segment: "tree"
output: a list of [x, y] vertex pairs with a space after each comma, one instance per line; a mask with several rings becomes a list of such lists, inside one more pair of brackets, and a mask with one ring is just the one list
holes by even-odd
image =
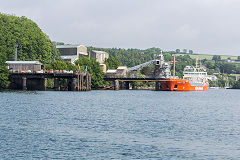
[[223, 73], [232, 74], [230, 73], [235, 73], [237, 68], [235, 64], [229, 63], [224, 63], [224, 64], [220, 66], [220, 71]]
[[240, 61], [240, 56], [238, 56], [237, 59], [237, 61]]
[[176, 53], [180, 53], [180, 49], [176, 49]]
[[187, 53], [187, 49], [183, 49], [183, 53]]
[[25, 17], [18, 17], [11, 15], [0, 14], [0, 46], [2, 46], [2, 52], [7, 53], [5, 54], [7, 60], [14, 60], [14, 56], [15, 44], [18, 44], [18, 60], [24, 60], [22, 61], [28, 60], [32, 61], [33, 60], [37, 60], [43, 63], [48, 63], [54, 60], [60, 60], [59, 52], [56, 48], [56, 47], [51, 41], [47, 35], [43, 33], [36, 23], [29, 19]]
[[193, 54], [193, 50], [189, 50], [189, 54]]
[[107, 60], [107, 69], [117, 69], [117, 67], [122, 65], [118, 58], [116, 58], [110, 55], [108, 59]]
[[91, 74], [91, 78], [92, 88], [97, 88], [102, 87], [104, 82], [103, 77], [104, 79], [104, 74], [101, 69], [100, 64], [94, 59], [90, 59], [86, 57], [81, 57], [79, 60], [75, 61], [75, 64], [81, 66], [85, 66], [87, 67], [87, 71]]
[[212, 61], [213, 60], [216, 62], [221, 60], [221, 56], [217, 55], [215, 55], [212, 57]]
[[0, 45], [0, 89], [5, 88], [9, 83], [8, 79], [9, 73], [9, 69], [8, 71], [6, 61], [6, 57], [5, 55], [3, 51], [2, 53], [2, 48]]
[[239, 80], [235, 82], [232, 88], [236, 89], [240, 89], [240, 78]]

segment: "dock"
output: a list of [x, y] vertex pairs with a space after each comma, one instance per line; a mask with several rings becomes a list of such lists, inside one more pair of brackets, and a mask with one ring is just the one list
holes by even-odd
[[57, 91], [63, 90], [72, 91], [87, 91], [91, 90], [91, 75], [87, 72], [66, 73], [60, 73], [62, 72], [58, 73], [10, 73], [10, 84], [9, 88], [11, 89], [32, 90], [38, 90], [45, 91], [47, 88], [47, 79], [54, 79], [54, 90]]

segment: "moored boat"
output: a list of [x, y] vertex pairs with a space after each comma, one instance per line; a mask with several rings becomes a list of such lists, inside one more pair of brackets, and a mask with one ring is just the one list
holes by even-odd
[[[160, 70], [161, 71], [159, 75], [160, 78], [163, 78], [159, 81], [160, 86], [155, 88], [158, 88], [158, 90], [167, 91], [207, 91], [209, 87], [208, 79], [206, 70], [197, 66], [197, 59], [196, 62], [196, 67], [191, 66], [187, 66], [184, 68], [183, 75], [183, 79], [181, 79], [175, 76], [175, 56], [174, 59], [174, 65], [173, 70], [174, 68], [173, 75], [172, 77], [171, 75], [171, 71], [169, 74], [169, 65], [164, 65], [167, 67], [164, 67], [163, 62], [160, 66], [158, 70]], [[161, 60], [164, 62], [163, 56], [160, 60]], [[155, 68], [156, 70], [156, 66], [157, 66], [156, 64]]]

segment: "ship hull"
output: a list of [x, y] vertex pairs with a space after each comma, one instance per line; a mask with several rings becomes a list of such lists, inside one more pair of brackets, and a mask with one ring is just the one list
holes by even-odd
[[165, 80], [161, 80], [160, 83], [159, 90], [166, 91], [207, 91], [209, 86], [208, 83], [204, 83], [203, 85], [199, 86], [192, 86], [188, 80], [184, 79], [163, 79]]

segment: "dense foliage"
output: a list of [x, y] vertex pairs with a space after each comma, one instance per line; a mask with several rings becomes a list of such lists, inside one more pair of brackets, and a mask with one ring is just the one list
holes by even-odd
[[119, 65], [120, 67], [122, 65], [119, 59], [116, 58], [110, 55], [108, 59], [107, 60], [107, 69], [117, 69]]
[[59, 53], [54, 44], [52, 43], [47, 35], [43, 33], [36, 23], [31, 20], [26, 18], [27, 17], [18, 17], [11, 15], [0, 14], [0, 45], [2, 48], [2, 52], [4, 52], [7, 60], [14, 60], [14, 57], [15, 45], [18, 44], [18, 60], [38, 60], [43, 63], [50, 62], [56, 59], [60, 59]]
[[6, 59], [4, 52], [3, 53], [2, 48], [0, 45], [0, 89], [6, 87], [8, 84], [8, 78], [9, 72], [7, 68]]
[[5, 87], [8, 83], [8, 71], [6, 67], [6, 60], [14, 60], [14, 56], [15, 48], [17, 45], [18, 56], [18, 60], [24, 60], [24, 61], [28, 60], [32, 61], [33, 60], [37, 60], [43, 63], [49, 63], [54, 60], [60, 60], [59, 52], [54, 44], [50, 40], [47, 35], [43, 33], [36, 23], [31, 20], [24, 17], [19, 17], [11, 15], [1, 14], [0, 12], [0, 88]]
[[236, 89], [240, 89], [240, 79], [234, 83], [233, 88]]
[[87, 71], [91, 74], [91, 78], [92, 88], [96, 88], [103, 87], [104, 79], [103, 81], [104, 75], [104, 74], [101, 69], [100, 64], [94, 59], [90, 59], [86, 57], [81, 57], [79, 60], [75, 61], [75, 64], [81, 66], [85, 67]]
[[75, 65], [69, 62], [66, 62], [66, 63], [62, 61], [53, 61], [50, 63], [45, 65], [45, 69], [48, 70], [52, 69], [55, 70], [63, 70], [70, 71], [74, 71], [78, 70], [78, 67]]

